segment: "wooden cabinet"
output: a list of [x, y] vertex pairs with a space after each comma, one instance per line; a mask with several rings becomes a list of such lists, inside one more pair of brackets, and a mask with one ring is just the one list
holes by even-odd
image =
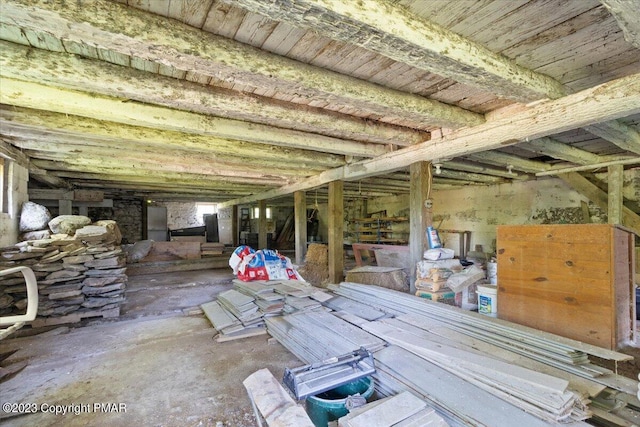
[[610, 349], [616, 349], [635, 338], [634, 242], [635, 234], [625, 228], [604, 224], [586, 224], [582, 225], [547, 225], [497, 226], [498, 296], [498, 317], [510, 321]]
[[408, 218], [404, 217], [380, 217], [378, 218], [362, 218], [353, 220], [353, 232], [355, 236], [356, 242], [386, 244], [406, 244], [408, 239]]

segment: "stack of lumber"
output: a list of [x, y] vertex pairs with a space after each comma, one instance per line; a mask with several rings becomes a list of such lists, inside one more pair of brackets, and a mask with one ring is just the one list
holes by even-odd
[[381, 349], [385, 344], [383, 340], [378, 338], [354, 325], [321, 309], [303, 311], [279, 317], [267, 318], [266, 322], [269, 333], [278, 340], [281, 344], [306, 363], [310, 364], [327, 360], [358, 350], [363, 347], [372, 352]]
[[[280, 343], [307, 364], [323, 361], [364, 347], [373, 352], [376, 365], [375, 385], [378, 396], [394, 396], [406, 390], [426, 402], [450, 425], [541, 426], [564, 424], [582, 427], [591, 415], [599, 421], [607, 420], [608, 425], [631, 425], [638, 414], [633, 408], [640, 407], [636, 398], [637, 382], [590, 363], [589, 355], [615, 361], [629, 360], [629, 356], [456, 308], [431, 302], [415, 296], [369, 285], [343, 283], [331, 289], [339, 296], [322, 301], [324, 307], [266, 319], [267, 329]], [[613, 401], [608, 407], [599, 402]]]
[[256, 281], [246, 282], [234, 278], [234, 289], [220, 293], [217, 300], [202, 305], [201, 307], [213, 325], [220, 334], [217, 338], [217, 342], [222, 342], [266, 333], [264, 318], [281, 314], [307, 310], [322, 307], [320, 302], [332, 296], [304, 282], [293, 280]]
[[437, 414], [433, 408], [427, 406], [426, 402], [409, 392], [405, 391], [393, 396], [374, 401], [363, 406], [353, 409], [345, 416], [338, 420], [338, 427], [408, 427], [412, 426], [433, 427], [445, 427], [449, 425]]
[[[72, 237], [66, 234], [54, 234], [46, 239], [24, 241], [1, 250], [0, 268], [22, 265], [30, 267], [34, 272], [38, 281], [39, 302], [38, 313], [39, 318], [31, 323], [34, 327], [64, 323], [76, 322], [85, 317], [112, 317], [119, 316], [120, 306], [125, 299], [124, 294], [127, 280], [126, 269], [126, 258], [120, 246], [120, 234], [114, 221], [101, 221], [98, 223], [79, 228]], [[9, 309], [16, 314], [24, 310], [26, 303], [26, 288], [22, 279], [18, 277], [6, 276], [0, 280], [0, 301], [12, 301], [12, 306], [3, 308], [5, 313]]]

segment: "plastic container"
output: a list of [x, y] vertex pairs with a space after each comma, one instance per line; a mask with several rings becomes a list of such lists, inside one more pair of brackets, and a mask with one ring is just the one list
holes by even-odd
[[311, 396], [306, 399], [306, 409], [307, 413], [316, 427], [327, 427], [330, 421], [335, 421], [348, 414], [349, 411], [346, 406], [349, 396], [359, 394], [367, 400], [371, 397], [374, 391], [374, 380], [370, 377], [366, 377], [335, 388], [315, 396]]
[[432, 249], [442, 248], [442, 246], [440, 238], [438, 232], [434, 227], [430, 226], [428, 226], [426, 232], [429, 248]]
[[487, 279], [488, 277], [490, 283], [495, 285], [496, 284], [497, 284], [497, 262], [493, 262], [489, 261], [491, 262], [487, 262]]
[[497, 293], [497, 286], [489, 285], [477, 285], [478, 303], [478, 312], [485, 315], [493, 317], [497, 317], [498, 306]]

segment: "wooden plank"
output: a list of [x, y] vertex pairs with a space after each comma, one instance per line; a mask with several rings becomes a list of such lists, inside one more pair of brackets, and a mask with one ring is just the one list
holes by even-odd
[[264, 417], [268, 425], [274, 427], [315, 427], [309, 418], [302, 407], [297, 406], [286, 390], [282, 387], [277, 379], [265, 368], [255, 372], [245, 379], [243, 383], [247, 391], [252, 402]]
[[608, 166], [608, 203], [607, 216], [609, 224], [623, 224], [623, 201], [624, 167], [621, 165], [614, 165]]
[[163, 261], [128, 264], [127, 269], [127, 275], [130, 276], [150, 274], [155, 274], [168, 272], [189, 271], [229, 268], [228, 262], [229, 257], [225, 255], [221, 256], [213, 256], [199, 259], [195, 259], [171, 261]]
[[200, 242], [169, 241], [171, 242], [154, 242], [149, 253], [141, 262], [152, 262], [178, 260], [186, 260], [201, 259]]
[[268, 5], [256, 0], [237, 0], [240, 5], [254, 12], [301, 27], [311, 28], [329, 37], [366, 48], [405, 64], [448, 77], [460, 82], [519, 101], [532, 101], [542, 97], [559, 98], [565, 93], [561, 85], [549, 77], [536, 74], [493, 52], [427, 20], [420, 19], [401, 8], [374, 0], [337, 5], [321, 0], [298, 1], [294, 2], [282, 0]]
[[621, 0], [600, 0], [613, 15], [624, 34], [625, 40], [632, 44], [637, 48], [640, 48], [640, 22], [632, 17], [637, 16], [637, 11], [640, 10], [640, 1], [636, 0], [629, 0], [625, 1]]

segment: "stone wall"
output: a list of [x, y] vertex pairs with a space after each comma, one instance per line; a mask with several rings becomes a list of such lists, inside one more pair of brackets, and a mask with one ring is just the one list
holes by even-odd
[[113, 219], [118, 223], [122, 236], [122, 242], [125, 244], [131, 244], [143, 239], [142, 199], [136, 198], [132, 198], [130, 199], [114, 199], [113, 204], [113, 217], [107, 219]]
[[5, 162], [5, 167], [8, 167], [7, 174], [9, 191], [7, 197], [8, 205], [4, 212], [0, 212], [0, 247], [12, 245], [18, 242], [19, 228], [19, 218], [23, 202], [28, 201], [28, 170], [14, 162]]

